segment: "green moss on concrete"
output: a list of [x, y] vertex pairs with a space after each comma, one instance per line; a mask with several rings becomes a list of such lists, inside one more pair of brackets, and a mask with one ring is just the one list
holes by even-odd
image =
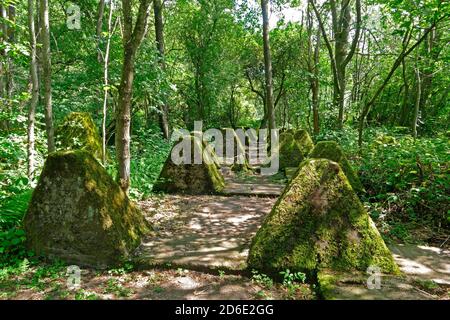
[[287, 168], [292, 167], [290, 168], [296, 167], [306, 158], [314, 146], [313, 142], [306, 130], [297, 130], [289, 129], [280, 134], [279, 141], [279, 158], [280, 160], [279, 165], [280, 169], [284, 170]]
[[319, 158], [328, 159], [335, 162], [339, 163], [354, 190], [357, 192], [363, 192], [364, 189], [357, 175], [351, 166], [346, 157], [344, 152], [340, 146], [334, 141], [322, 141], [317, 143], [317, 144], [311, 152], [309, 156], [312, 158]]
[[356, 298], [360, 297], [361, 290], [367, 290], [367, 282], [369, 275], [366, 270], [364, 271], [339, 271], [327, 269], [321, 269], [317, 274], [317, 290], [320, 298], [327, 300], [336, 300]]
[[336, 299], [335, 291], [338, 280], [338, 277], [335, 275], [327, 272], [319, 271], [317, 274], [317, 278], [319, 293], [323, 299], [328, 300], [332, 300]]
[[102, 141], [96, 126], [91, 117], [88, 113], [75, 112], [69, 114], [63, 121], [63, 122], [56, 130], [56, 142], [58, 150], [85, 150], [92, 154], [95, 158], [100, 159], [102, 158]]
[[288, 133], [281, 133], [279, 140], [279, 168], [284, 169], [287, 167], [297, 167], [305, 158], [304, 154], [303, 154], [302, 150], [292, 134]]
[[308, 155], [312, 150], [314, 148], [314, 144], [309, 134], [306, 130], [296, 130], [294, 134], [294, 138], [298, 144], [301, 151], [304, 157], [308, 156]]
[[308, 159], [301, 164], [298, 174], [293, 179], [282, 194], [252, 241], [247, 264], [252, 268], [270, 272], [288, 269], [310, 271], [325, 268], [336, 270], [366, 270], [369, 265], [376, 265], [386, 272], [397, 272], [398, 268], [378, 231], [353, 190], [347, 178], [338, 163], [325, 159]]
[[94, 157], [87, 151], [79, 150], [75, 151], [60, 151], [50, 154], [46, 161], [37, 186], [34, 190], [30, 204], [24, 220], [28, 247], [38, 255], [42, 255], [52, 258], [58, 258], [70, 263], [98, 267], [104, 267], [119, 264], [130, 256], [133, 251], [140, 243], [141, 236], [147, 232], [149, 228], [138, 208], [132, 203], [118, 185]]
[[[214, 161], [214, 153], [212, 149], [204, 152], [204, 145], [199, 139], [190, 135], [191, 147], [191, 164], [174, 164], [171, 158], [171, 151], [153, 188], [157, 192], [175, 193], [190, 194], [216, 194], [222, 192], [225, 185], [223, 177]], [[194, 164], [194, 150], [200, 150], [203, 156], [201, 164]]]

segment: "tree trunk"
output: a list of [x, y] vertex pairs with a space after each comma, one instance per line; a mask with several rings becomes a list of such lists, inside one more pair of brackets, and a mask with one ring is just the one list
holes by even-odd
[[263, 32], [264, 52], [266, 91], [266, 100], [268, 124], [271, 130], [276, 128], [274, 108], [273, 91], [272, 63], [269, 34], [269, 0], [261, 0], [262, 13], [263, 19]]
[[147, 30], [148, 10], [152, 0], [141, 0], [138, 11], [134, 28], [133, 27], [132, 0], [122, 0], [123, 22], [123, 38], [124, 52], [121, 79], [119, 90], [119, 100], [117, 109], [116, 124], [116, 153], [118, 164], [118, 182], [123, 190], [128, 193], [130, 185], [130, 139], [132, 92], [134, 73], [134, 63], [135, 55], [145, 35]]
[[35, 164], [35, 115], [39, 97], [39, 88], [38, 71], [36, 55], [36, 34], [34, 16], [34, 0], [28, 0], [28, 25], [29, 29], [30, 55], [30, 74], [32, 86], [32, 95], [29, 108], [28, 115], [27, 140], [27, 174], [30, 182], [34, 179]]
[[425, 119], [425, 113], [427, 110], [426, 106], [432, 90], [434, 77], [435, 63], [439, 59], [440, 50], [435, 50], [435, 45], [439, 40], [440, 36], [440, 32], [436, 27], [429, 33], [428, 38], [424, 43], [426, 59], [425, 60], [426, 66], [423, 70], [419, 70], [422, 75], [421, 80], [421, 90], [420, 111]]
[[53, 120], [52, 103], [51, 71], [51, 62], [50, 39], [49, 9], [48, 0], [40, 0], [40, 15], [41, 29], [40, 27], [42, 46], [42, 62], [43, 72], [42, 76], [44, 85], [44, 96], [45, 118], [47, 137], [48, 153], [55, 151]]
[[341, 3], [341, 8], [338, 15], [336, 11], [336, 5], [335, 1], [331, 1], [332, 5], [333, 15], [332, 13], [335, 39], [335, 58], [337, 70], [337, 77], [334, 81], [334, 92], [333, 96], [334, 104], [338, 110], [338, 128], [342, 128], [344, 120], [344, 107], [346, 84], [346, 65], [344, 65], [350, 29], [350, 24], [351, 16], [350, 7], [347, 0], [343, 0]]
[[[13, 95], [14, 89], [14, 66], [13, 62], [11, 58], [7, 58], [7, 62], [6, 83], [6, 92], [9, 99], [11, 99]], [[16, 11], [15, 6], [11, 4], [8, 9], [8, 19], [13, 23], [15, 23], [16, 15]], [[7, 32], [8, 42], [12, 45], [15, 41], [15, 29], [13, 28], [7, 28]]]
[[316, 135], [320, 133], [319, 114], [319, 72], [320, 54], [319, 56], [320, 50], [320, 30], [316, 36], [316, 42], [314, 52], [314, 60], [313, 58], [314, 65], [313, 72], [314, 76], [311, 82], [312, 99], [313, 119], [313, 131]]
[[[165, 60], [165, 52], [164, 33], [163, 10], [163, 5], [161, 0], [154, 0], [153, 3], [155, 22], [155, 32], [157, 48], [159, 53], [159, 60], [160, 66], [162, 71], [165, 72], [166, 67]], [[168, 139], [170, 134], [168, 112], [169, 107], [165, 96], [164, 98], [164, 103], [160, 106], [161, 111], [160, 118], [160, 125], [164, 138]]]
[[134, 76], [134, 54], [131, 48], [126, 48], [124, 54], [124, 61], [122, 69], [122, 76], [119, 93], [119, 100], [118, 111], [116, 119], [116, 146], [118, 158], [119, 168], [118, 174], [120, 186], [121, 186], [123, 190], [128, 192], [130, 185], [130, 135], [132, 87]]
[[[1, 49], [0, 52], [1, 57], [0, 64], [0, 96], [1, 98], [5, 97], [6, 87], [5, 83], [6, 75], [5, 77], [6, 68], [3, 61], [7, 60], [6, 59], [6, 53], [4, 49]], [[2, 22], [0, 22], [1, 31], [2, 35], [0, 39], [2, 43], [7, 41], [7, 27], [6, 23]], [[7, 13], [5, 7], [0, 4], [0, 15], [2, 19], [2, 20], [6, 20], [7, 16]]]
[[[97, 46], [98, 54], [97, 58], [99, 63], [103, 63], [103, 59], [102, 54], [100, 48], [100, 44], [102, 37], [103, 18], [105, 6], [105, 0], [100, 0], [99, 3], [97, 13], [97, 23], [96, 28]], [[110, 0], [110, 5], [114, 3]]]
[[106, 164], [106, 131], [107, 107], [108, 97], [108, 88], [109, 84], [108, 73], [110, 50], [111, 39], [113, 31], [112, 26], [112, 20], [114, 8], [114, 3], [110, 0], [110, 4], [108, 20], [108, 33], [104, 59], [104, 89], [103, 87], [104, 94], [102, 116], [102, 160], [103, 164]]
[[420, 108], [422, 96], [422, 87], [421, 82], [420, 71], [418, 67], [416, 70], [417, 92], [415, 105], [414, 116], [412, 126], [412, 130], [414, 139], [418, 138], [417, 137], [417, 128]]
[[[313, 0], [309, 0], [316, 15], [323, 37], [325, 41], [330, 58], [333, 75], [333, 104], [338, 110], [338, 117], [337, 122], [338, 128], [342, 128], [344, 121], [344, 108], [346, 84], [346, 67], [351, 60], [356, 50], [359, 41], [359, 37], [361, 29], [361, 4], [360, 0], [355, 1], [356, 20], [353, 39], [349, 49], [349, 37], [351, 26], [351, 13], [350, 0], [341, 0], [343, 1], [330, 0], [330, 4], [332, 19], [332, 27], [335, 43], [334, 52], [329, 40], [322, 20]], [[337, 8], [340, 3], [340, 9]]]

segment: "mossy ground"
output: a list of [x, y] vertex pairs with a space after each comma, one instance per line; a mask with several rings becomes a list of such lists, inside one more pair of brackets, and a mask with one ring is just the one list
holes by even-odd
[[88, 113], [78, 112], [74, 112], [67, 115], [63, 122], [56, 130], [56, 141], [58, 150], [84, 150], [90, 152], [96, 159], [102, 159], [102, 141], [96, 126], [92, 118]]
[[[223, 177], [219, 170], [215, 161], [216, 157], [214, 151], [210, 149], [206, 150], [203, 143], [197, 137], [191, 136], [185, 139], [189, 139], [191, 144], [191, 164], [182, 163], [177, 165], [173, 162], [171, 157], [173, 148], [165, 163], [158, 179], [153, 189], [156, 192], [195, 194], [210, 194], [221, 193], [225, 185]], [[202, 164], [194, 164], [194, 152], [200, 152], [202, 157]], [[173, 146], [176, 148], [177, 144]]]
[[330, 160], [339, 163], [347, 178], [353, 188], [357, 192], [363, 192], [364, 188], [361, 183], [357, 175], [351, 166], [346, 157], [344, 152], [340, 146], [334, 141], [322, 141], [317, 143], [313, 150], [311, 152], [309, 157], [319, 159], [321, 158]]
[[149, 227], [138, 209], [128, 198], [118, 185], [94, 157], [88, 151], [61, 151], [50, 154], [45, 164], [38, 184], [34, 191], [24, 222], [28, 245], [36, 254], [88, 266], [103, 267], [116, 264], [127, 258], [140, 242], [141, 236], [147, 232]]
[[287, 269], [305, 271], [311, 271], [323, 268], [329, 268], [339, 270], [363, 270], [372, 265], [376, 265], [386, 272], [398, 272], [398, 268], [394, 262], [391, 254], [364, 208], [349, 183], [339, 164], [325, 159], [309, 159], [301, 164], [298, 174], [290, 183], [276, 203], [271, 212], [252, 241], [248, 261], [249, 266], [256, 269], [273, 271]]

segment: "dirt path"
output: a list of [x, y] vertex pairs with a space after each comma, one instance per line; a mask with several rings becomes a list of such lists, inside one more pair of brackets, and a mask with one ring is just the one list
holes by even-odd
[[450, 287], [450, 251], [448, 250], [436, 247], [412, 245], [391, 245], [389, 247], [393, 254], [395, 259], [401, 270], [403, 272], [410, 278], [423, 281], [432, 281], [436, 283]]
[[223, 193], [230, 196], [237, 195], [268, 197], [278, 197], [284, 189], [286, 182], [284, 175], [267, 176], [263, 176], [259, 174], [248, 173], [242, 174], [232, 172], [229, 167], [222, 167], [221, 169], [225, 182], [225, 188]]
[[221, 269], [242, 270], [246, 268], [246, 260], [251, 239], [261, 225], [265, 215], [269, 213], [275, 201], [273, 198], [267, 198], [236, 196], [231, 197], [223, 196], [189, 196], [167, 195], [163, 198], [153, 197], [140, 203], [146, 217], [154, 227], [155, 233], [146, 238], [136, 252], [139, 263], [149, 266], [154, 265], [171, 265], [202, 269]]
[[[249, 247], [251, 240], [276, 200], [272, 198], [266, 198], [239, 196], [168, 196], [162, 197], [154, 197], [140, 203], [147, 218], [155, 227], [155, 235], [146, 239], [137, 252], [137, 261], [146, 267], [163, 266], [175, 269], [181, 266], [193, 270], [216, 272], [227, 270], [244, 270]], [[367, 275], [361, 273], [356, 276], [350, 273], [345, 275], [336, 288], [333, 298], [342, 299], [450, 299], [450, 251], [438, 248], [413, 245], [391, 245], [390, 248], [398, 265], [403, 273], [401, 277], [383, 276], [381, 290], [371, 290], [367, 289]], [[243, 282], [231, 284], [217, 284], [213, 285], [198, 283], [193, 278], [184, 278], [172, 281], [172, 285], [182, 286], [189, 282], [192, 287], [186, 297], [192, 298], [196, 296], [199, 288], [207, 288], [204, 298], [214, 298], [216, 293], [223, 291], [248, 292]], [[177, 296], [177, 289], [170, 296]], [[226, 299], [227, 294], [223, 293]]]

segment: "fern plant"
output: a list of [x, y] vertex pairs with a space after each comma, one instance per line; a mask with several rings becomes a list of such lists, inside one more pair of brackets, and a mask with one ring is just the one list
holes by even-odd
[[14, 227], [20, 226], [25, 213], [28, 207], [28, 204], [31, 198], [32, 190], [29, 190], [13, 196], [5, 200], [4, 204], [0, 206], [0, 231], [7, 230]]

